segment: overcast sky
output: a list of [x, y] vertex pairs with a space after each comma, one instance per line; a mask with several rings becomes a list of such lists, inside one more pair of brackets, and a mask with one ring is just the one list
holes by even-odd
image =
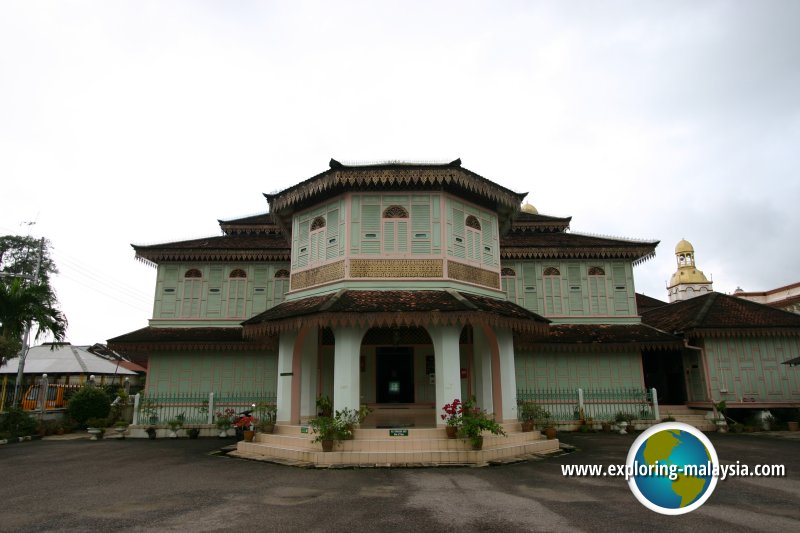
[[68, 339], [75, 344], [92, 344], [146, 326], [151, 313], [156, 271], [136, 261], [129, 243], [153, 243], [219, 234], [218, 220], [266, 211], [264, 193], [282, 189], [327, 169], [328, 160], [462, 159], [464, 166], [512, 190], [529, 193], [528, 200], [544, 214], [573, 216], [572, 231], [660, 240], [656, 258], [635, 268], [637, 291], [666, 300], [665, 282], [675, 269], [674, 246], [683, 237], [694, 243], [698, 266], [713, 279], [717, 291], [762, 290], [800, 281], [800, 178], [800, 1], [475, 2], [41, 2], [0, 0], [0, 234], [29, 234], [50, 238], [61, 273], [54, 282], [69, 323]]

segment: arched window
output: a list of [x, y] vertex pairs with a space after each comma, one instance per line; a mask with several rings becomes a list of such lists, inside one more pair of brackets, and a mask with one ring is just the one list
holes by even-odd
[[324, 217], [320, 216], [315, 218], [312, 222], [310, 229], [310, 231], [314, 231], [325, 227], [326, 226], [326, 222]]
[[228, 292], [228, 300], [227, 317], [245, 317], [247, 279], [247, 273], [242, 269], [234, 269], [229, 273]]
[[284, 296], [288, 289], [290, 274], [288, 270], [284, 269], [279, 269], [274, 273], [273, 288], [273, 299], [274, 305], [276, 305], [284, 300]]
[[471, 215], [470, 215], [466, 217], [465, 225], [468, 227], [479, 231], [481, 230], [481, 226], [480, 222], [475, 216]]
[[604, 268], [597, 266], [591, 266], [588, 270], [588, 284], [589, 296], [590, 314], [597, 316], [606, 316], [608, 313], [608, 305], [605, 272]]
[[508, 277], [512, 276], [516, 276], [516, 272], [511, 268], [505, 267], [501, 269], [501, 276]]
[[468, 215], [465, 220], [466, 254], [466, 259], [469, 261], [481, 262], [482, 256], [482, 240], [481, 225], [478, 219], [472, 215]]
[[501, 269], [501, 288], [506, 294], [508, 300], [512, 302], [516, 303], [516, 273], [513, 268], [505, 267]]
[[543, 272], [543, 283], [545, 311], [545, 315], [561, 315], [563, 311], [562, 289], [561, 285], [560, 270], [555, 267], [546, 267]]
[[201, 292], [203, 284], [202, 277], [202, 272], [198, 269], [190, 269], [185, 272], [182, 290], [180, 317], [199, 317], [201, 304]]
[[400, 218], [409, 218], [408, 212], [403, 206], [393, 205], [386, 208], [383, 213], [383, 218], [387, 219]]

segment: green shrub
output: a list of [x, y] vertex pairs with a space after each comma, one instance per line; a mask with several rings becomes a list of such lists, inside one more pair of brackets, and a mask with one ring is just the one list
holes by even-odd
[[71, 418], [75, 420], [80, 426], [85, 426], [87, 420], [91, 418], [104, 418], [108, 417], [110, 410], [110, 400], [106, 393], [101, 389], [91, 386], [85, 386], [78, 391], [71, 399], [68, 406], [68, 412]]
[[37, 427], [37, 421], [26, 412], [19, 408], [10, 408], [6, 413], [0, 416], [0, 432], [9, 438], [14, 438], [20, 436], [27, 436], [36, 433]]
[[105, 418], [91, 418], [85, 421], [88, 428], [89, 427], [104, 429], [109, 426], [109, 421]]

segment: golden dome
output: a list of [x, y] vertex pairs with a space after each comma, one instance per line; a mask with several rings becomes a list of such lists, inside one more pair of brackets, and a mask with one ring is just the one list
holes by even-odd
[[694, 253], [694, 249], [692, 245], [687, 240], [683, 239], [675, 246], [675, 254], [684, 253]]
[[523, 212], [533, 214], [538, 214], [538, 210], [532, 205], [527, 202], [522, 206], [521, 211]]
[[670, 280], [669, 287], [672, 287], [679, 284], [707, 284], [709, 282], [703, 272], [694, 268], [688, 267], [681, 268], [673, 274]]

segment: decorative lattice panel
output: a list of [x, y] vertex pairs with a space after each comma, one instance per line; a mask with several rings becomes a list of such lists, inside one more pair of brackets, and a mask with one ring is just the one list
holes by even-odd
[[292, 290], [300, 289], [344, 278], [344, 260], [296, 273], [291, 278], [291, 286]]
[[350, 263], [350, 278], [439, 278], [443, 276], [443, 268], [442, 261], [437, 259], [403, 260], [399, 259], [395, 260], [390, 259], [382, 260], [367, 260], [353, 259]]
[[500, 277], [498, 273], [452, 261], [448, 261], [448, 273], [450, 278], [475, 284], [493, 288], [500, 288]]

